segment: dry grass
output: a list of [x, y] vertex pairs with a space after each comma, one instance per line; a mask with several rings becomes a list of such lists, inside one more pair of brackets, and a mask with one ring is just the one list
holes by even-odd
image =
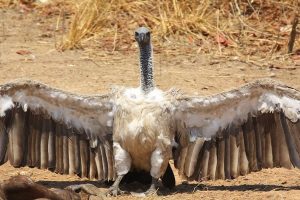
[[205, 34], [212, 31], [217, 28], [207, 22], [212, 20], [214, 11], [209, 11], [210, 4], [210, 0], [205, 0], [200, 3], [195, 0], [182, 2], [175, 0], [168, 0], [157, 2], [153, 0], [149, 1], [145, 0], [113, 0], [109, 1], [101, 0], [86, 0], [79, 4], [78, 4], [76, 13], [71, 23], [69, 32], [63, 45], [63, 48], [81, 47], [80, 42], [91, 39], [93, 36], [110, 38], [116, 47], [116, 40], [120, 40], [125, 43], [132, 39], [133, 30], [137, 27], [143, 25], [151, 28], [152, 32], [156, 35], [157, 39], [162, 39], [166, 40], [171, 36], [192, 35], [190, 37], [201, 38], [203, 33]]
[[[224, 1], [212, 0], [204, 0], [200, 1], [196, 0], [185, 1], [173, 0], [164, 0], [159, 2], [152, 0], [85, 0], [77, 4], [75, 15], [71, 22], [68, 32], [62, 45], [62, 49], [81, 48], [88, 40], [100, 39], [101, 44], [110, 46], [110, 49], [117, 50], [124, 46], [132, 43], [132, 34], [135, 28], [142, 25], [151, 28], [157, 46], [164, 44], [171, 41], [173, 45], [182, 43], [198, 47], [198, 51], [209, 52], [216, 51], [223, 54], [229, 48], [232, 54], [254, 55], [259, 48], [270, 56], [275, 52], [287, 53], [287, 46], [291, 25], [292, 16], [299, 11], [300, 6], [297, 0], [281, 0], [277, 1], [273, 0], [260, 1], [256, 0], [252, 1], [248, 0], [228, 0]], [[294, 46], [299, 47], [299, 42]]]
[[[145, 26], [150, 28], [153, 33], [153, 39], [157, 51], [163, 46], [166, 49], [178, 49], [177, 46], [190, 48], [198, 53], [217, 53], [218, 55], [247, 56], [255, 56], [258, 54], [269, 59], [277, 58], [281, 56], [287, 57], [289, 36], [291, 31], [291, 25], [295, 15], [300, 12], [300, 2], [296, 0], [226, 0], [222, 1], [216, 0], [164, 0], [160, 1], [150, 0], [52, 0], [49, 2], [62, 2], [58, 4], [53, 4], [58, 11], [59, 15], [57, 22], [57, 27], [64, 36], [59, 48], [63, 50], [84, 47], [93, 45], [111, 51], [119, 51], [131, 49], [133, 43], [133, 31], [139, 26]], [[13, 4], [21, 2], [34, 2], [34, 0], [0, 0], [0, 6], [8, 3]], [[300, 49], [299, 30], [298, 25], [294, 50]], [[73, 15], [71, 20], [66, 19], [66, 13]]]

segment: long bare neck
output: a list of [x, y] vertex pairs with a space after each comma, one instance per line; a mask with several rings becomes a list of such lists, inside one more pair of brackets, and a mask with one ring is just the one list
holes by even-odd
[[155, 86], [154, 87], [153, 72], [152, 53], [152, 47], [150, 42], [149, 44], [143, 45], [139, 45], [140, 51], [140, 61], [141, 79], [141, 87], [142, 89], [146, 94], [153, 90]]

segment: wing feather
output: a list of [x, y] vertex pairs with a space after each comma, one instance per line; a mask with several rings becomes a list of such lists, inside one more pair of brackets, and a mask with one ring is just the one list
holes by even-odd
[[189, 147], [184, 147], [181, 149], [180, 150], [179, 158], [177, 160], [178, 164], [176, 164], [176, 165], [179, 170], [180, 175], [184, 176], [185, 172], [184, 174], [185, 168], [185, 160], [187, 156], [188, 148]]
[[98, 178], [100, 180], [102, 180], [104, 176], [104, 172], [105, 173], [103, 169], [103, 163], [102, 159], [103, 157], [101, 151], [101, 146], [99, 145], [97, 149], [96, 147], [95, 154], [95, 160], [97, 172]]
[[289, 153], [287, 145], [285, 136], [284, 131], [282, 127], [280, 116], [280, 114], [276, 113], [274, 114], [275, 116], [276, 129], [275, 131], [278, 142], [279, 141], [277, 145], [279, 146], [279, 155], [280, 167], [289, 168], [291, 168], [292, 167]]
[[232, 178], [236, 178], [238, 176], [239, 172], [238, 170], [239, 170], [238, 164], [239, 160], [239, 144], [238, 131], [239, 130], [234, 127], [232, 127], [232, 135], [231, 133], [229, 137], [230, 143], [230, 177]]
[[80, 156], [81, 168], [80, 173], [81, 177], [89, 177], [89, 171], [90, 171], [88, 167], [92, 161], [95, 162], [90, 155], [91, 148], [88, 148], [89, 145], [87, 140], [81, 136], [80, 135], [79, 142]]
[[299, 122], [296, 124], [291, 122], [292, 121], [286, 120], [287, 124], [291, 134], [292, 140], [294, 140], [295, 146], [297, 153], [298, 154], [300, 154], [300, 137], [299, 132], [300, 134], [300, 129], [297, 129], [297, 124], [299, 124], [300, 124]]
[[231, 175], [230, 177], [230, 166], [231, 168], [230, 163], [231, 165], [230, 160], [230, 155], [231, 157], [230, 152], [231, 154], [230, 149], [230, 136], [229, 131], [227, 128], [224, 133], [225, 144], [224, 163], [225, 178], [228, 179], [230, 179]]
[[[54, 124], [52, 120], [48, 119], [48, 137], [49, 135], [48, 141], [48, 145], [47, 143], [48, 149], [48, 169], [52, 170], [55, 169], [56, 157], [56, 144], [55, 133]], [[29, 144], [28, 142], [28, 146], [30, 146]]]
[[292, 136], [285, 117], [283, 113], [280, 113], [280, 117], [281, 125], [285, 136], [286, 144], [287, 142], [287, 147], [289, 154], [291, 163], [295, 166], [295, 167], [300, 168], [300, 162], [299, 155], [296, 148], [295, 142], [294, 142], [295, 140]]
[[36, 125], [35, 115], [34, 115], [31, 113], [29, 113], [29, 120], [28, 125], [29, 123], [28, 132], [28, 156], [27, 165], [30, 167], [34, 167], [35, 165], [35, 143], [36, 139], [35, 132], [35, 123]]
[[4, 116], [6, 111], [14, 107], [22, 107], [25, 112], [29, 108], [34, 114], [42, 114], [43, 116], [47, 116], [57, 122], [64, 123], [69, 128], [71, 127], [84, 132], [90, 137], [97, 135], [101, 139], [111, 131], [112, 115], [113, 104], [110, 100], [109, 96], [105, 95], [101, 96], [83, 96], [77, 95], [52, 88], [40, 83], [31, 81], [17, 81], [0, 86], [0, 111], [1, 116]]
[[210, 151], [209, 156], [210, 154], [208, 165], [208, 179], [213, 180], [215, 180], [217, 167], [217, 151], [216, 142], [213, 140], [211, 143]]
[[56, 160], [57, 162], [57, 167], [55, 171], [58, 173], [62, 174], [63, 172], [63, 141], [62, 126], [61, 124], [57, 124], [56, 127], [56, 131], [55, 129], [56, 133], [57, 145], [56, 144], [57, 154]]
[[190, 145], [188, 147], [187, 151], [187, 155], [190, 155], [186, 157], [185, 164], [185, 170], [188, 177], [190, 177], [194, 172], [195, 168], [198, 158], [199, 153], [204, 143], [205, 142], [203, 138], [198, 138], [197, 140]]
[[256, 149], [256, 154], [257, 166], [258, 170], [261, 170], [263, 161], [262, 162], [263, 152], [262, 139], [263, 141], [262, 132], [262, 128], [258, 122], [258, 118], [255, 117], [253, 118], [252, 119], [253, 126], [255, 139]]
[[15, 109], [15, 111], [13, 114], [13, 118], [12, 120], [10, 129], [8, 134], [9, 138], [8, 152], [9, 160], [12, 166], [17, 167], [19, 167], [23, 165], [23, 161], [25, 156], [26, 142], [27, 135], [26, 134], [25, 123], [26, 113], [22, 112], [22, 110], [20, 109]]
[[3, 118], [1, 118], [0, 121], [0, 165], [4, 163], [5, 163], [5, 158], [7, 153], [8, 137], [7, 130], [5, 124], [5, 122]]
[[[177, 126], [176, 137], [181, 138], [178, 149], [174, 152], [176, 164], [180, 174], [190, 180], [223, 179], [229, 179], [265, 168], [276, 167], [283, 167], [287, 168], [296, 167], [300, 168], [300, 92], [283, 84], [268, 80], [263, 80], [246, 85], [241, 88], [209, 97], [178, 97], [176, 106], [175, 119]], [[196, 143], [200, 140], [205, 141], [203, 145], [196, 148]]]
[[64, 126], [62, 126], [62, 130], [60, 131], [62, 131], [63, 149], [63, 174], [68, 174], [69, 170], [69, 155], [68, 150], [69, 152], [68, 141], [68, 131], [66, 127]]
[[69, 146], [68, 150], [69, 164], [69, 174], [76, 174], [75, 160], [76, 154], [75, 154], [76, 138], [75, 140], [76, 136], [75, 134], [74, 134], [72, 129], [68, 130], [68, 148]]
[[113, 153], [113, 149], [112, 145], [106, 144], [104, 144], [105, 153], [108, 169], [108, 180], [115, 180], [116, 176], [116, 174], [114, 164]]
[[200, 155], [199, 160], [200, 166], [198, 174], [198, 181], [203, 180], [207, 180], [208, 178], [208, 168], [210, 153], [210, 143], [206, 141], [203, 146], [201, 156]]
[[241, 126], [238, 130], [239, 137], [239, 164], [238, 162], [239, 172], [242, 176], [243, 175], [247, 174], [249, 171], [249, 162], [246, 151], [245, 145], [245, 141], [243, 132]]
[[[82, 96], [69, 93], [56, 89], [51, 88], [43, 84], [31, 81], [18, 81], [0, 86], [0, 165], [9, 160], [10, 164], [16, 167], [27, 166], [50, 170], [62, 174], [77, 174], [83, 177], [97, 178], [100, 180], [111, 180], [116, 177], [113, 170], [112, 131], [113, 106], [109, 96]], [[104, 145], [108, 147], [106, 152]]]
[[109, 169], [108, 162], [108, 158], [106, 157], [106, 153], [105, 148], [103, 144], [101, 144], [99, 148], [99, 149], [101, 153], [102, 165], [104, 177], [107, 177], [108, 175], [108, 167]]
[[92, 149], [90, 149], [89, 156], [90, 160], [89, 167], [89, 178], [92, 180], [97, 178], [98, 176], [99, 178], [99, 174], [97, 174], [97, 167], [95, 159], [96, 154], [95, 153]]
[[216, 178], [219, 179], [225, 179], [224, 167], [225, 155], [225, 142], [224, 138], [217, 137], [219, 138], [216, 139], [217, 153], [217, 165]]
[[49, 119], [46, 119], [42, 120], [41, 143], [40, 142], [41, 148], [41, 169], [47, 169], [48, 167], [48, 153], [49, 153], [48, 149], [49, 131], [49, 127], [48, 129], [49, 123]]

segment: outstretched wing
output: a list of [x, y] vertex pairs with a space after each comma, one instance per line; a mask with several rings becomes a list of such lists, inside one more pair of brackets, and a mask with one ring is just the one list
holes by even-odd
[[0, 86], [0, 165], [4, 163], [8, 160], [14, 167], [27, 166], [51, 170], [63, 174], [77, 174], [83, 177], [111, 180], [115, 178], [112, 147], [112, 134], [113, 106], [109, 96], [81, 96], [69, 93], [56, 89], [51, 88], [43, 84], [31, 81], [17, 81]]
[[255, 171], [261, 170], [262, 168], [281, 167], [291, 168], [292, 167], [300, 167], [300, 92], [284, 85], [270, 80], [262, 80], [244, 86], [238, 89], [208, 97], [182, 97], [178, 99], [176, 115], [177, 127], [176, 140], [180, 144], [174, 154], [175, 163], [181, 175], [191, 180], [224, 179], [229, 179]]

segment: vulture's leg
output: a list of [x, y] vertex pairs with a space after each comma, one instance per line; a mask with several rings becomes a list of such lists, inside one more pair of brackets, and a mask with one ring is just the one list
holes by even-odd
[[119, 186], [122, 179], [123, 179], [124, 175], [117, 175], [117, 177], [115, 181], [112, 186], [108, 189], [107, 194], [108, 196], [113, 195], [111, 196], [116, 196], [120, 194], [124, 194], [125, 192], [121, 190], [120, 190]]
[[156, 187], [158, 183], [158, 178], [156, 178], [152, 177], [152, 181], [150, 187], [149, 188], [145, 193], [145, 195], [149, 195], [156, 194], [157, 190]]
[[167, 169], [169, 162], [168, 156], [168, 152], [167, 151], [163, 151], [159, 148], [158, 148], [152, 153], [151, 158], [151, 168], [150, 173], [152, 177], [152, 182], [149, 189], [144, 193], [147, 195], [155, 194], [157, 190], [156, 191], [157, 182], [158, 184], [158, 179], [164, 174]]
[[117, 178], [114, 183], [108, 190], [107, 195], [117, 196], [118, 194], [122, 194], [125, 192], [120, 190], [119, 185], [125, 174], [126, 175], [128, 173], [131, 167], [131, 158], [128, 152], [123, 149], [119, 143], [115, 142], [113, 144], [114, 157], [115, 161], [115, 165], [117, 176]]
[[[128, 173], [131, 167], [131, 158], [128, 152], [125, 151], [119, 144], [120, 143], [114, 143], [113, 148], [114, 152], [115, 166], [117, 174], [117, 177], [114, 183], [108, 190], [106, 194], [107, 195], [117, 196], [118, 194], [122, 194], [126, 192], [119, 190], [119, 185], [124, 175]], [[76, 185], [71, 185], [66, 188], [66, 189], [75, 191], [76, 192], [83, 191], [87, 193], [88, 194], [99, 197], [103, 197], [102, 193], [93, 185], [89, 184], [80, 184]]]

